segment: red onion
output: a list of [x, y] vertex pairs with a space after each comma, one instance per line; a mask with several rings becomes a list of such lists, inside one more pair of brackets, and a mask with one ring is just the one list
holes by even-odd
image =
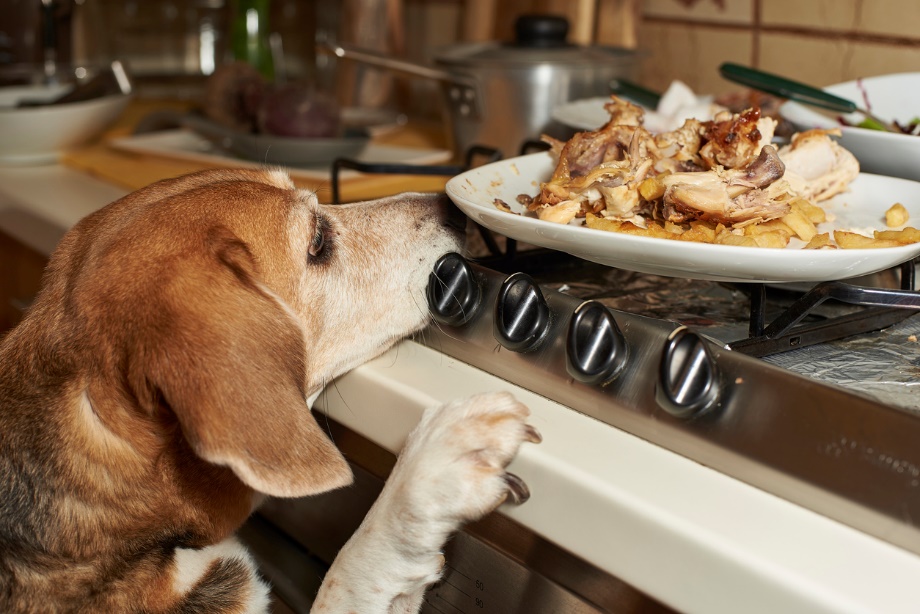
[[339, 132], [339, 110], [334, 100], [310, 87], [301, 85], [291, 84], [268, 88], [261, 97], [257, 115], [258, 132], [279, 136], [310, 138], [335, 137]]

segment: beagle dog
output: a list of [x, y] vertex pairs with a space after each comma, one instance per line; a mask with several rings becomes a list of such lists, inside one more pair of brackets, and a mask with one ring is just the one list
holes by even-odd
[[[153, 184], [89, 215], [66, 234], [50, 260], [39, 295], [22, 322], [0, 341], [0, 612], [250, 613], [269, 609], [269, 593], [251, 558], [233, 534], [265, 496], [299, 497], [345, 486], [353, 479], [347, 462], [311, 416], [307, 401], [338, 375], [371, 358], [428, 322], [424, 289], [435, 259], [462, 244], [443, 196], [408, 194], [354, 205], [322, 206], [311, 192], [297, 189], [284, 171], [269, 169], [207, 171]], [[319, 612], [411, 612], [419, 610], [425, 588], [440, 576], [443, 542], [464, 523], [482, 516], [506, 500], [526, 499], [526, 485], [505, 470], [523, 441], [539, 442], [539, 434], [525, 422], [529, 411], [506, 393], [491, 393], [429, 409], [411, 435], [379, 500], [330, 568], [313, 608]]]

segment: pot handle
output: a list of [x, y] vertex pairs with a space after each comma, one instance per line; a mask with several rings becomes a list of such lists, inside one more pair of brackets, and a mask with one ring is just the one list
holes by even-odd
[[379, 53], [344, 44], [326, 42], [317, 45], [317, 50], [344, 59], [350, 59], [357, 62], [408, 74], [414, 76], [446, 82], [466, 82], [461, 78], [447, 71], [437, 69], [413, 62], [384, 56]]
[[404, 60], [383, 56], [378, 53], [339, 43], [324, 42], [317, 44], [317, 51], [372, 66], [448, 84], [447, 94], [452, 110], [466, 117], [476, 119], [480, 117], [482, 106], [477, 82], [474, 78]]

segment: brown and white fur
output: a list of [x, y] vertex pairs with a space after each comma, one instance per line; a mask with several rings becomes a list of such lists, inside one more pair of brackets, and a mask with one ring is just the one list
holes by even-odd
[[[40, 293], [21, 324], [0, 341], [0, 612], [248, 613], [268, 610], [268, 593], [246, 551], [232, 535], [265, 495], [288, 497], [316, 494], [351, 483], [350, 467], [311, 416], [306, 400], [334, 377], [376, 355], [427, 322], [424, 290], [430, 269], [439, 255], [459, 248], [459, 233], [449, 228], [446, 198], [414, 193], [358, 205], [323, 206], [278, 170], [214, 170], [156, 183], [91, 214], [67, 233], [50, 260]], [[506, 499], [527, 496], [522, 482], [504, 471], [522, 442], [540, 438], [525, 422], [528, 411], [508, 395], [496, 392], [428, 410], [410, 438], [378, 502], [326, 575], [314, 612], [416, 612], [425, 588], [440, 575], [442, 543], [464, 522], [483, 516]]]

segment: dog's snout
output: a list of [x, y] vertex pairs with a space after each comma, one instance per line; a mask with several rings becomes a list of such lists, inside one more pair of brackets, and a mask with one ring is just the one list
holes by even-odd
[[439, 205], [443, 212], [444, 225], [451, 229], [462, 233], [465, 232], [467, 224], [467, 217], [446, 195], [442, 195], [439, 199]]

